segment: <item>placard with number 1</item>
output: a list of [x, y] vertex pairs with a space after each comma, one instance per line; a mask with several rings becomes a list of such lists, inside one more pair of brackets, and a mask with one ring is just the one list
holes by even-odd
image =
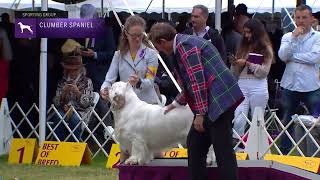
[[36, 156], [37, 150], [37, 140], [35, 139], [20, 139], [14, 138], [11, 143], [11, 146], [9, 154], [8, 163], [13, 164], [31, 164]]

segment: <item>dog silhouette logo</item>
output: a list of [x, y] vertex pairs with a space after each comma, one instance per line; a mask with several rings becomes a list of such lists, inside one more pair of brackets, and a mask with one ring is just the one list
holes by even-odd
[[20, 22], [18, 24], [20, 27], [21, 33], [24, 33], [24, 29], [28, 30], [32, 35], [33, 33], [33, 32], [31, 28], [31, 25], [25, 25]]

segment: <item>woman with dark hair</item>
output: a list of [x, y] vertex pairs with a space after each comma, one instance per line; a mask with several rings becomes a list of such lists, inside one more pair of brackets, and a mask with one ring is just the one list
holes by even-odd
[[240, 33], [239, 33], [234, 30], [234, 25], [232, 20], [232, 16], [227, 12], [225, 12], [221, 14], [221, 22], [222, 22], [221, 26], [222, 30], [221, 34], [225, 43], [226, 50], [227, 56], [227, 65], [230, 69], [230, 60], [232, 60], [235, 56], [236, 53], [240, 45], [241, 39], [242, 38]]
[[[269, 97], [267, 79], [268, 74], [270, 70], [271, 65], [273, 61], [273, 52], [271, 43], [267, 33], [263, 25], [259, 20], [255, 19], [251, 19], [244, 24], [243, 32], [243, 36], [238, 51], [237, 51], [235, 60], [231, 64], [231, 69], [235, 76], [239, 78], [238, 83], [245, 97], [245, 99], [238, 107], [235, 112], [234, 130], [238, 133], [240, 137], [244, 135], [246, 122], [246, 119], [240, 114], [244, 113], [247, 117], [250, 108], [252, 116], [256, 106], [257, 107], [261, 107], [265, 110]], [[234, 134], [234, 138], [238, 138], [238, 136]]]

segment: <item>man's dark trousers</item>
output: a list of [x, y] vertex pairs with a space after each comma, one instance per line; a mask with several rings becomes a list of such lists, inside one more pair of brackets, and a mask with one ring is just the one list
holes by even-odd
[[212, 143], [215, 153], [218, 167], [219, 175], [221, 180], [238, 180], [238, 173], [236, 157], [233, 149], [232, 142], [232, 121], [234, 114], [235, 108], [228, 108], [230, 109], [220, 115], [218, 119], [214, 122], [210, 121], [207, 116], [204, 116], [204, 125], [205, 131], [204, 133], [200, 133], [192, 126], [189, 132], [187, 140], [188, 154], [188, 167], [190, 180], [209, 180], [207, 171], [206, 166], [206, 160], [208, 149]]

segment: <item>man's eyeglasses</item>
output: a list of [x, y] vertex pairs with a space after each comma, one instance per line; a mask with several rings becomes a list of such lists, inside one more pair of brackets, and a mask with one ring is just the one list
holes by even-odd
[[143, 37], [143, 33], [136, 34], [132, 34], [127, 31], [125, 32], [132, 38], [139, 38]]

